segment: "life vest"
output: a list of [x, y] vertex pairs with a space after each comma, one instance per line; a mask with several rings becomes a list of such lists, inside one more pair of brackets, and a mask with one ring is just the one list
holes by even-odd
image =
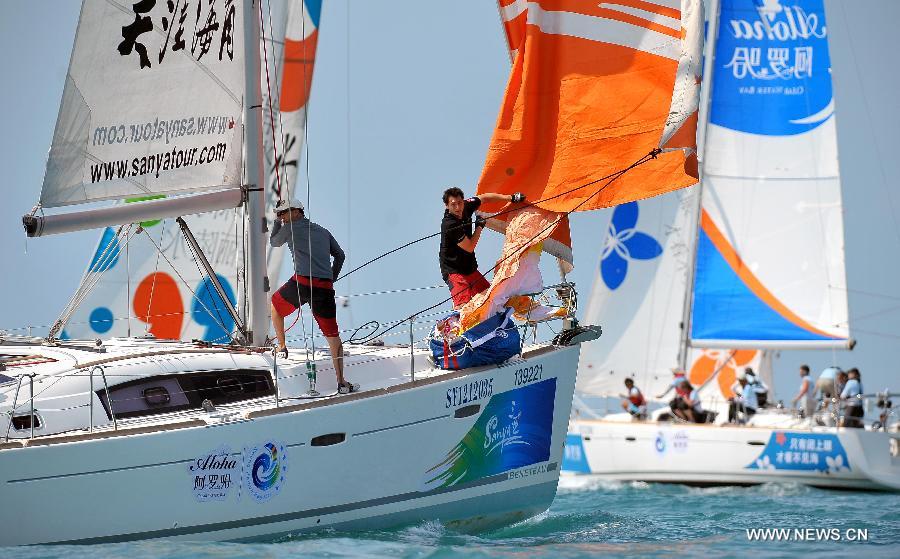
[[642, 394], [638, 389], [633, 389], [638, 391], [636, 395], [631, 393], [629, 394], [628, 399], [632, 404], [638, 407], [645, 405], [645, 400]]
[[675, 391], [677, 395], [683, 398], [689, 398], [691, 391], [688, 387], [687, 383], [681, 382], [676, 386]]

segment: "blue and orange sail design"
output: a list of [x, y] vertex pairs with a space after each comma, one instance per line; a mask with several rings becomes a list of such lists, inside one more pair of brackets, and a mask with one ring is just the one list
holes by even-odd
[[824, 7], [821, 0], [723, 0], [717, 27], [708, 131], [704, 148], [702, 209], [699, 229], [690, 332], [694, 347], [760, 348], [799, 347], [840, 347], [850, 344], [844, 263], [842, 211], [831, 72]]

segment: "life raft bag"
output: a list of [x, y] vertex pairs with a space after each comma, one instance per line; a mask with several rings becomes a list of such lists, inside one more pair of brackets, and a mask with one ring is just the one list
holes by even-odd
[[433, 331], [429, 341], [435, 363], [442, 369], [456, 370], [485, 365], [500, 364], [520, 353], [521, 342], [519, 332], [511, 317], [513, 309], [508, 309], [480, 323], [458, 336], [446, 333], [446, 325], [458, 319], [458, 313], [454, 312], [446, 318], [440, 321]]

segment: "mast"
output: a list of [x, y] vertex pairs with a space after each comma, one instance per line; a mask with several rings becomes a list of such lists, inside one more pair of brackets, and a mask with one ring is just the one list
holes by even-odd
[[704, 50], [704, 60], [703, 79], [705, 87], [701, 87], [701, 96], [699, 108], [699, 117], [700, 121], [697, 131], [699, 180], [694, 202], [692, 223], [694, 228], [688, 264], [686, 286], [681, 324], [681, 342], [679, 350], [678, 365], [683, 371], [687, 369], [690, 340], [690, 328], [694, 286], [696, 261], [697, 257], [701, 214], [706, 141], [711, 106], [715, 49], [719, 27], [720, 0], [711, 0], [709, 6], [708, 30]]
[[269, 282], [266, 263], [266, 237], [268, 229], [265, 213], [265, 182], [263, 160], [262, 121], [262, 100], [260, 78], [260, 65], [259, 0], [243, 2], [243, 17], [246, 28], [244, 47], [246, 70], [245, 74], [246, 96], [244, 105], [246, 152], [245, 166], [247, 182], [246, 195], [248, 227], [246, 254], [247, 269], [245, 273], [248, 297], [245, 323], [248, 328], [248, 343], [258, 345], [265, 343], [270, 321], [268, 298]]

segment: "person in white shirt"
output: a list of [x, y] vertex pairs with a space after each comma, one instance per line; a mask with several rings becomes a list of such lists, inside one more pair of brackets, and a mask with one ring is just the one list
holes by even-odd
[[810, 373], [809, 366], [804, 364], [800, 368], [801, 385], [797, 394], [792, 400], [792, 407], [798, 409], [802, 413], [804, 417], [808, 417], [812, 416], [814, 403], [813, 394], [814, 390], [809, 377]]

